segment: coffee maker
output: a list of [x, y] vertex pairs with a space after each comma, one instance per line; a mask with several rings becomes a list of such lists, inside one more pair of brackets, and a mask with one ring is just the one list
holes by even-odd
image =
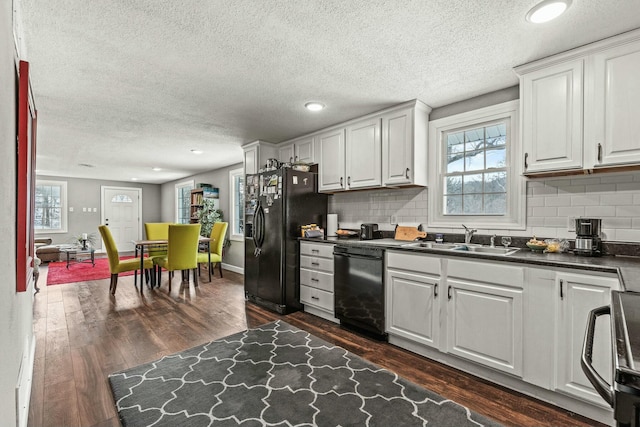
[[595, 218], [575, 218], [575, 227], [576, 235], [574, 252], [576, 255], [591, 256], [597, 256], [601, 255], [601, 240], [600, 236], [601, 230], [601, 219]]

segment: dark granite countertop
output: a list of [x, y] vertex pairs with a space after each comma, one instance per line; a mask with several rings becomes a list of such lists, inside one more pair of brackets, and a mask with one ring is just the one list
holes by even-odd
[[435, 254], [449, 256], [482, 259], [500, 262], [506, 262], [555, 267], [595, 271], [617, 274], [625, 291], [640, 292], [640, 257], [630, 256], [615, 256], [611, 255], [596, 257], [577, 256], [572, 253], [543, 253], [533, 252], [526, 248], [522, 248], [514, 254], [503, 256], [461, 251], [456, 251], [437, 249], [402, 247], [410, 242], [388, 239], [360, 240], [356, 238], [334, 238], [330, 237], [325, 239], [307, 238], [301, 238], [302, 241], [306, 241], [322, 243], [371, 247], [376, 246], [386, 249], [391, 249], [417, 253]]

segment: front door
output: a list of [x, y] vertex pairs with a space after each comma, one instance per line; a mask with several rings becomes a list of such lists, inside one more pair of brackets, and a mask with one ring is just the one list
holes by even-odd
[[142, 192], [141, 188], [119, 187], [112, 187], [102, 186], [102, 223], [108, 226], [112, 234], [119, 252], [134, 251], [134, 246], [132, 242], [141, 238], [141, 198]]

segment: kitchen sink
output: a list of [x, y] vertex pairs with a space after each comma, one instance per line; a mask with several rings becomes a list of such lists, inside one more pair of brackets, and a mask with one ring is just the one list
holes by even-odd
[[488, 255], [507, 256], [517, 252], [520, 248], [514, 248], [492, 247], [474, 244], [454, 243], [444, 243], [440, 244], [432, 242], [419, 242], [415, 243], [411, 243], [403, 245], [401, 247], [421, 249], [432, 249], [448, 251], [464, 251], [484, 254]]
[[457, 243], [445, 243], [423, 242], [419, 242], [415, 243], [410, 243], [402, 245], [401, 247], [420, 248], [433, 249], [437, 249], [446, 250], [453, 249], [462, 245], [463, 244]]

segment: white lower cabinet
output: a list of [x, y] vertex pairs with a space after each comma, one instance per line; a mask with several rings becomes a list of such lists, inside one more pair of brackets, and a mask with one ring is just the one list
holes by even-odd
[[332, 321], [339, 322], [335, 317], [334, 304], [334, 290], [333, 249], [334, 245], [308, 242], [301, 242], [300, 247], [300, 301], [304, 306], [305, 311]]
[[446, 352], [518, 376], [522, 376], [523, 344], [522, 338], [523, 324], [523, 286], [524, 282], [523, 267], [506, 265], [498, 263], [459, 260], [451, 259], [448, 263], [448, 272], [446, 280]]
[[441, 325], [440, 318], [440, 298], [439, 292], [440, 280], [440, 260], [417, 254], [411, 254], [404, 252], [387, 251], [386, 294], [386, 327], [388, 335], [401, 337], [430, 347], [439, 348], [439, 341]]
[[428, 346], [438, 348], [440, 331], [439, 315], [439, 296], [438, 291], [439, 279], [421, 274], [393, 270], [389, 269], [387, 275], [387, 332], [409, 339]]
[[[486, 260], [476, 260], [387, 250], [386, 315], [387, 332], [391, 343], [494, 382], [530, 395], [604, 423], [612, 423], [611, 409], [595, 391], [583, 374], [580, 362], [588, 314], [590, 310], [610, 303], [610, 291], [620, 289], [619, 279], [613, 274]], [[595, 337], [593, 360], [595, 369], [610, 383], [612, 370], [610, 325], [607, 317], [598, 319]]]
[[[557, 341], [556, 346], [556, 376], [555, 389], [560, 391], [606, 407], [606, 403], [597, 393], [584, 374], [581, 367], [581, 355], [588, 314], [592, 309], [610, 304], [611, 298], [611, 290], [619, 290], [619, 282], [616, 278], [601, 277], [590, 275], [563, 273], [557, 273], [556, 278], [558, 305], [556, 320]], [[611, 331], [607, 317], [603, 317], [596, 325], [593, 350], [593, 366], [607, 382], [611, 383], [612, 368], [611, 339]]]

